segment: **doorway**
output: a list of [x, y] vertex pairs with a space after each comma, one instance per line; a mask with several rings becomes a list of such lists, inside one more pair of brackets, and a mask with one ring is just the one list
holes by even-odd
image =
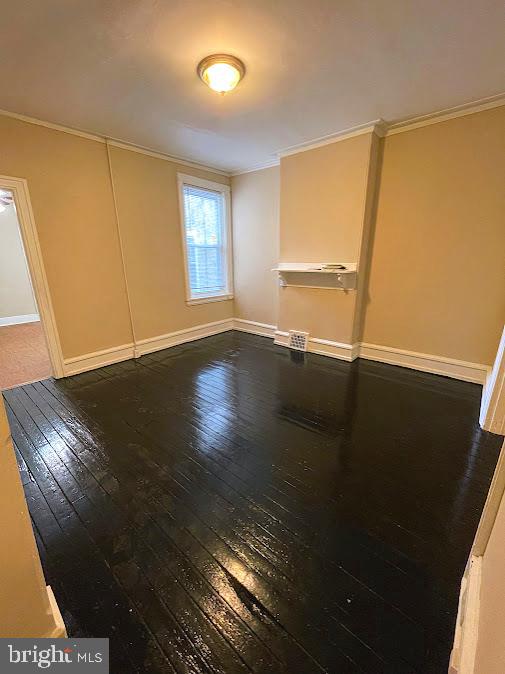
[[0, 390], [5, 390], [27, 383], [62, 375], [62, 359], [36, 231], [30, 204], [26, 180], [0, 176]]

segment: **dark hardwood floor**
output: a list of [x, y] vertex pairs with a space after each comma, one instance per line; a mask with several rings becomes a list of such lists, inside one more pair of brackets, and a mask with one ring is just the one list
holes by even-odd
[[447, 672], [461, 578], [502, 441], [478, 427], [480, 386], [359, 359], [351, 364], [319, 356], [294, 354], [262, 337], [230, 332], [67, 379], [27, 385], [4, 393], [23, 482], [48, 583], [52, 586], [71, 636], [110, 636], [112, 674], [171, 672], [372, 673]]

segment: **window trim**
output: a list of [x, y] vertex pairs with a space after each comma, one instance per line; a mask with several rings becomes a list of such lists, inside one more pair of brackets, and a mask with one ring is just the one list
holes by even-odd
[[[234, 298], [233, 277], [232, 225], [231, 220], [231, 191], [228, 185], [223, 184], [200, 178], [187, 174], [177, 173], [180, 220], [181, 241], [183, 253], [185, 284], [186, 304], [191, 305], [230, 300]], [[189, 278], [187, 244], [186, 237], [183, 187], [186, 185], [202, 188], [221, 193], [224, 199], [224, 230], [226, 254], [226, 288], [223, 293], [208, 295], [202, 295], [198, 297], [192, 297]]]

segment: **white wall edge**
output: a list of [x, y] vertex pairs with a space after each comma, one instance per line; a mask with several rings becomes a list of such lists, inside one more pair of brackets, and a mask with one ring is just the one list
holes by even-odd
[[134, 356], [134, 345], [132, 343], [99, 351], [68, 359], [64, 359], [63, 364], [64, 372], [64, 376], [70, 376], [102, 367], [133, 358]]
[[12, 316], [0, 318], [0, 326], [6, 326], [20, 324], [35, 322], [40, 321], [40, 317], [39, 314], [26, 314], [24, 315]]
[[489, 374], [485, 384], [483, 393], [479, 420], [483, 429], [499, 434], [505, 434], [505, 327], [504, 327], [493, 368]]
[[46, 586], [50, 608], [54, 622], [54, 629], [48, 634], [42, 636], [46, 638], [67, 638], [67, 633], [66, 628], [53, 592], [51, 586]]
[[233, 329], [236, 330], [267, 337], [275, 337], [276, 326], [248, 320], [245, 319], [233, 318]]
[[482, 557], [472, 556], [469, 561], [462, 580], [460, 594], [454, 641], [449, 667], [449, 674], [474, 674], [474, 667], [477, 648], [480, 605], [480, 594], [482, 563]]
[[234, 319], [230, 318], [196, 326], [155, 337], [137, 341], [135, 348], [135, 357], [139, 357], [143, 355], [181, 344], [224, 332], [233, 330]]
[[485, 365], [452, 359], [434, 355], [414, 352], [378, 345], [362, 343], [359, 350], [359, 357], [366, 359], [400, 366], [421, 371], [445, 376], [475, 383], [484, 384], [488, 375], [489, 367]]

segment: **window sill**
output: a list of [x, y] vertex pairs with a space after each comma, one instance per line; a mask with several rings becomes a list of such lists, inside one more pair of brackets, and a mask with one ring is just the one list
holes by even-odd
[[227, 294], [225, 295], [221, 295], [209, 297], [205, 297], [190, 299], [186, 301], [187, 305], [194, 305], [207, 303], [224, 301], [228, 301], [234, 298], [233, 294]]

